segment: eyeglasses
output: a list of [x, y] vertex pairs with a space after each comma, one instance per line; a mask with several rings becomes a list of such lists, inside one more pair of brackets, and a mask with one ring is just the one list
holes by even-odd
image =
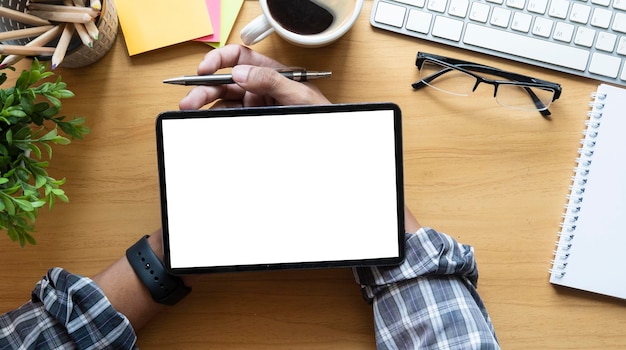
[[[559, 98], [562, 90], [560, 84], [554, 83], [488, 66], [441, 56], [426, 53], [418, 52], [416, 61], [416, 65], [420, 73], [418, 82], [412, 84], [414, 90], [429, 86], [443, 92], [459, 96], [466, 96], [475, 91], [480, 83], [494, 85], [494, 97], [501, 106], [517, 109], [539, 111], [543, 117], [547, 117], [551, 114], [548, 108], [552, 102]], [[499, 80], [489, 79], [477, 74], [481, 73], [507, 80]]]

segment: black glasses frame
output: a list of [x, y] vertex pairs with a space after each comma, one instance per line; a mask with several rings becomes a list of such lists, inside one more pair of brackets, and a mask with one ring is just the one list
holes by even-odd
[[[543, 80], [528, 76], [506, 71], [493, 67], [462, 60], [421, 52], [417, 52], [416, 65], [420, 71], [425, 60], [429, 60], [448, 68], [441, 71], [412, 84], [412, 87], [417, 90], [422, 88], [436, 78], [448, 72], [456, 70], [476, 78], [476, 82], [472, 90], [474, 92], [480, 83], [484, 83], [494, 86], [494, 99], [496, 96], [499, 85], [511, 85], [523, 87], [530, 97], [542, 116], [547, 117], [551, 115], [547, 107], [529, 87], [534, 87], [553, 91], [552, 103], [561, 96], [562, 89], [560, 84]], [[508, 80], [495, 80], [482, 77], [474, 72], [482, 73], [500, 77]]]

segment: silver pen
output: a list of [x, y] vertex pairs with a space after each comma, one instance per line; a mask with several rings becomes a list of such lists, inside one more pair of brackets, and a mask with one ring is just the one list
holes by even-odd
[[[163, 80], [163, 83], [181, 85], [208, 85], [206, 86], [214, 85], [233, 84], [232, 75], [230, 74], [214, 74], [210, 75], [186, 76], [177, 77]], [[278, 72], [289, 79], [300, 82], [309, 81], [307, 80], [329, 77], [332, 75], [332, 71], [309, 71], [299, 68], [297, 69], [277, 69]]]

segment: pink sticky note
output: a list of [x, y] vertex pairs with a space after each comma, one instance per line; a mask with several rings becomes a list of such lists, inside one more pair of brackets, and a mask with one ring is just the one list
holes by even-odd
[[213, 28], [213, 34], [202, 37], [194, 40], [204, 42], [218, 42], [221, 40], [220, 35], [220, 30], [221, 8], [221, 0], [205, 0], [207, 8], [211, 21]]

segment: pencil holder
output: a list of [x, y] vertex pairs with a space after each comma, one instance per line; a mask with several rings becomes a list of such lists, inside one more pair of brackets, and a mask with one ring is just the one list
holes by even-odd
[[[74, 68], [83, 67], [89, 65], [98, 61], [110, 50], [114, 43], [118, 32], [118, 18], [114, 2], [109, 0], [102, 0], [102, 8], [100, 14], [96, 20], [96, 25], [98, 29], [98, 40], [94, 40], [93, 47], [88, 47], [83, 44], [76, 34], [70, 43], [67, 53], [59, 67]], [[14, 20], [0, 16], [0, 32], [28, 28], [29, 26]], [[25, 13], [28, 0], [0, 0], [0, 6], [23, 12]], [[26, 45], [32, 38], [11, 40], [4, 43], [14, 45]], [[49, 60], [51, 56], [38, 56], [37, 58], [41, 60]], [[47, 46], [55, 46], [58, 38], [49, 43]]]

